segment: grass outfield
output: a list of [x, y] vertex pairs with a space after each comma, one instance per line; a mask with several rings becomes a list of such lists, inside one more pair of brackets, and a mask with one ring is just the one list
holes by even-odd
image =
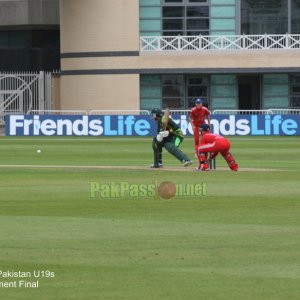
[[[196, 165], [184, 169], [170, 154], [164, 153], [164, 164], [179, 170], [154, 170], [140, 168], [152, 163], [151, 138], [8, 138], [0, 137], [0, 298], [5, 299], [44, 299], [101, 299], [105, 300], [202, 299], [208, 300], [299, 299], [300, 291], [300, 154], [298, 137], [231, 137], [232, 152], [240, 166], [240, 172], [227, 171], [222, 157], [217, 157], [217, 171], [203, 173], [194, 171]], [[97, 183], [101, 186], [125, 182], [130, 186], [153, 185], [165, 181], [170, 181], [178, 185], [205, 186], [205, 195], [176, 196], [168, 201], [150, 193], [145, 197], [134, 194], [130, 196], [116, 194], [120, 198], [91, 198], [91, 183]], [[4, 278], [3, 271], [28, 272], [33, 276], [27, 282], [39, 281], [39, 288], [1, 287], [5, 282], [18, 284], [23, 278]], [[193, 140], [187, 138], [181, 148], [193, 158]], [[139, 166], [135, 169], [116, 168], [116, 166]], [[56, 277], [47, 278], [46, 270]], [[40, 277], [33, 278], [36, 271], [40, 271]]]

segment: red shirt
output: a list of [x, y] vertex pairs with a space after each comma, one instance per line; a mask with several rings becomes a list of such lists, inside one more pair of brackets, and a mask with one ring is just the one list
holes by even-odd
[[207, 132], [208, 133], [204, 133], [201, 140], [201, 144], [209, 144], [214, 142], [218, 139], [223, 139], [225, 138], [213, 133]]
[[199, 109], [196, 107], [193, 108], [190, 113], [190, 117], [191, 117], [193, 121], [193, 125], [197, 127], [199, 127], [203, 124], [205, 123], [205, 118], [210, 115], [210, 111], [205, 107], [203, 106]]

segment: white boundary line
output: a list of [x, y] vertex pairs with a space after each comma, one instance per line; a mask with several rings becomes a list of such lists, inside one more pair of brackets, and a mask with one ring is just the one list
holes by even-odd
[[[57, 168], [58, 169], [88, 169], [93, 170], [91, 169], [106, 170], [108, 169], [113, 170], [130, 170], [157, 171], [196, 171], [194, 167], [167, 167], [156, 169], [157, 168], [152, 168], [145, 166], [89, 166], [69, 165], [0, 165], [0, 168], [26, 168], [30, 169], [31, 168], [35, 169], [40, 168], [53, 169]], [[284, 170], [275, 169], [261, 168], [240, 168], [239, 171], [246, 172], [275, 172], [273, 171], [279, 172]], [[215, 170], [209, 170], [213, 172], [220, 171], [226, 171], [231, 172], [230, 168], [224, 167], [220, 167]], [[196, 173], [202, 173], [201, 171]]]

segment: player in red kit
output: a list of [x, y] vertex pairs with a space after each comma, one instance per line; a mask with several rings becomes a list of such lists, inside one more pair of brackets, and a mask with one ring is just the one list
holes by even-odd
[[[230, 147], [230, 142], [225, 138], [216, 134], [211, 133], [208, 124], [202, 124], [200, 127], [201, 134], [200, 139], [200, 143], [198, 147], [196, 152], [198, 157], [199, 165], [197, 170], [202, 171], [206, 171], [209, 167], [208, 162], [214, 158], [220, 153], [224, 158], [232, 171], [238, 171], [238, 165], [230, 152], [229, 153]], [[208, 154], [210, 155], [208, 159]]]
[[197, 98], [195, 102], [195, 107], [190, 111], [189, 118], [192, 125], [193, 130], [194, 134], [194, 140], [195, 146], [196, 148], [199, 144], [199, 129], [201, 125], [205, 123], [205, 119], [207, 118], [208, 124], [210, 127], [210, 111], [205, 107], [203, 105], [204, 100], [200, 98]]

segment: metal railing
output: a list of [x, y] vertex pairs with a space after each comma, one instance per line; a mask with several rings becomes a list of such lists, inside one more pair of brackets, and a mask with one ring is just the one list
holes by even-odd
[[32, 110], [31, 109], [30, 114], [37, 115], [88, 115], [88, 112], [84, 110]]
[[89, 113], [89, 115], [148, 115], [151, 113], [147, 110], [91, 110]]
[[[150, 115], [150, 111], [146, 110], [93, 110], [89, 111], [83, 110], [31, 110], [29, 114], [38, 115]], [[272, 109], [260, 110], [241, 110], [223, 109], [213, 110], [211, 114], [234, 115], [256, 115], [285, 114], [300, 115], [300, 109], [286, 109], [270, 108]], [[191, 109], [181, 110], [175, 109], [177, 110], [169, 110], [171, 115], [188, 115]], [[11, 114], [25, 114], [19, 111], [12, 110], [6, 112], [6, 115]], [[161, 110], [164, 112], [166, 110]]]
[[183, 51], [216, 50], [259, 50], [282, 49], [300, 49], [300, 34], [294, 34], [272, 35], [265, 34], [263, 35], [234, 35], [212, 36], [144, 36], [140, 37], [140, 51]]
[[51, 91], [52, 87], [51, 82], [51, 72], [42, 72], [0, 72], [0, 125], [5, 124], [5, 116], [12, 113], [17, 114], [28, 114], [33, 109], [39, 109], [43, 110], [52, 108], [52, 100]]
[[214, 114], [238, 115], [250, 115], [257, 114], [255, 115], [274, 114], [274, 115], [281, 114], [285, 115], [289, 114], [296, 115], [300, 114], [300, 109], [284, 109], [270, 108], [272, 109], [262, 110], [225, 110], [227, 109], [221, 110], [215, 110], [211, 113]]
[[271, 110], [273, 114], [278, 114], [287, 115], [285, 114], [294, 115], [300, 115], [300, 109], [291, 109], [293, 108], [287, 109], [278, 109], [272, 108], [269, 110]]
[[[189, 114], [190, 110], [169, 110], [170, 114], [173, 115], [185, 115]], [[165, 112], [165, 110], [162, 111]]]
[[252, 114], [260, 115], [269, 114], [273, 114], [273, 111], [269, 109], [267, 110], [239, 110], [225, 109], [221, 109], [219, 110], [215, 110], [211, 113], [213, 114], [217, 114], [234, 115], [254, 115]]

